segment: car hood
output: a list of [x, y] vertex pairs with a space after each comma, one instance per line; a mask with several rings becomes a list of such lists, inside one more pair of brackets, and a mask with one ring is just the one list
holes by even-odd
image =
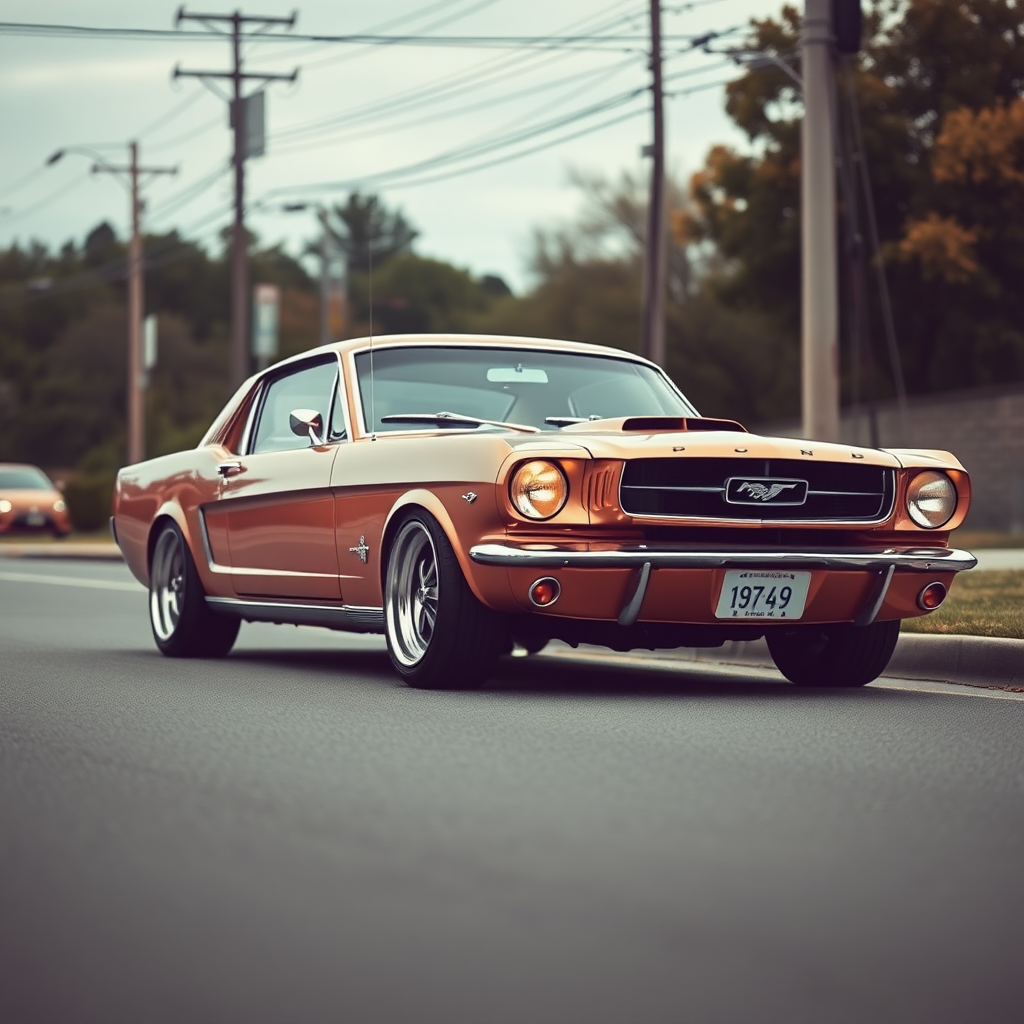
[[[849, 462], [855, 460], [860, 464], [899, 468], [904, 464], [895, 454], [884, 450], [776, 437], [767, 437], [740, 431], [716, 430], [689, 430], [646, 432], [623, 431], [619, 429], [595, 430], [585, 423], [543, 435], [543, 444], [581, 447], [597, 459], [622, 459], [690, 456], [713, 458], [727, 457], [777, 459], [805, 459], [809, 457], [828, 462]], [[538, 435], [518, 436], [506, 438], [514, 448], [542, 447]]]

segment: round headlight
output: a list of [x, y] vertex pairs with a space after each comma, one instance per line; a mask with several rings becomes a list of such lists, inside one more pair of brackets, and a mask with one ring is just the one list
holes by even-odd
[[5, 499], [0, 499], [0, 514], [5, 514], [10, 512], [13, 508], [12, 504], [9, 500]]
[[66, 506], [64, 500], [59, 499], [53, 503], [53, 510], [58, 513], [62, 513], [66, 510]]
[[946, 474], [934, 471], [928, 471], [917, 474], [910, 482], [907, 494], [907, 510], [914, 523], [924, 528], [934, 529], [943, 526], [954, 514], [957, 504], [957, 495], [955, 487], [951, 480]]
[[568, 497], [568, 483], [560, 467], [554, 463], [543, 460], [533, 460], [522, 465], [513, 474], [510, 484], [510, 497], [515, 508], [526, 517], [539, 520], [551, 518], [561, 510]]

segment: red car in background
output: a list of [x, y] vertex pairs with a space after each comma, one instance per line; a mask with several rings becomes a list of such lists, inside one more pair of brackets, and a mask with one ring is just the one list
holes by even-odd
[[71, 524], [63, 498], [57, 486], [37, 467], [26, 464], [0, 463], [0, 535], [16, 533], [50, 533], [58, 537], [66, 536], [71, 530]]

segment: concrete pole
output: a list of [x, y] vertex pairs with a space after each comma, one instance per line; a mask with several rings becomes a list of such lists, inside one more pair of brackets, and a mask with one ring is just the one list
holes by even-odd
[[824, 441], [838, 441], [839, 435], [837, 240], [836, 234], [835, 157], [829, 90], [833, 90], [831, 0], [805, 0], [802, 45], [802, 64], [804, 107], [802, 138], [802, 431], [805, 438]]
[[321, 346], [331, 342], [330, 332], [331, 275], [331, 249], [330, 230], [327, 210], [321, 207], [316, 211], [321, 227], [320, 256], [320, 323], [319, 342]]
[[141, 337], [143, 313], [143, 270], [140, 222], [139, 170], [137, 142], [132, 141], [129, 146], [130, 154], [131, 234], [129, 248], [128, 333], [127, 456], [128, 464], [140, 463], [144, 457], [141, 352]]
[[665, 175], [665, 138], [663, 104], [661, 24], [661, 0], [650, 0], [652, 121], [653, 137], [650, 153], [652, 158], [644, 268], [641, 354], [659, 365], [664, 366], [666, 356], [664, 334], [666, 258]]
[[234, 221], [232, 233], [232, 299], [230, 353], [230, 387], [235, 389], [249, 376], [250, 356], [248, 321], [251, 300], [249, 294], [246, 232], [244, 220], [245, 184], [245, 132], [242, 90], [242, 76], [241, 34], [242, 16], [236, 11], [232, 18], [233, 70], [231, 74], [233, 89], [232, 100], [234, 137], [233, 169], [234, 173]]

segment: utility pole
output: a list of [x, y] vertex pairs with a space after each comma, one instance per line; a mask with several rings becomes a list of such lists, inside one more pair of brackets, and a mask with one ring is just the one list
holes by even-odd
[[100, 163], [93, 165], [93, 173], [127, 174], [130, 182], [131, 234], [129, 246], [128, 302], [128, 336], [127, 457], [128, 464], [140, 463], [144, 457], [144, 372], [142, 364], [142, 331], [144, 311], [144, 264], [142, 247], [141, 220], [140, 175], [177, 174], [177, 168], [161, 167], [144, 168], [139, 165], [137, 141], [129, 142], [129, 163], [127, 167], [118, 167]]
[[324, 345], [330, 342], [331, 295], [332, 289], [331, 275], [333, 248], [327, 210], [319, 206], [317, 214], [321, 227], [320, 256], [321, 269], [320, 280], [320, 324], [319, 343]]
[[248, 318], [250, 301], [248, 283], [247, 238], [244, 220], [245, 206], [245, 160], [247, 155], [246, 112], [246, 99], [243, 95], [243, 84], [246, 80], [294, 82], [298, 73], [297, 69], [288, 74], [242, 72], [241, 48], [244, 37], [243, 29], [246, 24], [256, 23], [261, 29], [276, 25], [293, 27], [297, 17], [295, 11], [288, 17], [245, 16], [239, 10], [229, 15], [186, 13], [183, 6], [177, 10], [176, 25], [186, 20], [198, 21], [209, 27], [217, 23], [228, 23], [231, 28], [233, 67], [231, 71], [184, 71], [176, 66], [173, 78], [225, 79], [231, 81], [230, 122], [234, 135], [233, 160], [234, 190], [234, 220], [232, 232], [232, 275], [230, 382], [232, 388], [239, 386], [249, 374], [250, 364]]
[[802, 198], [802, 431], [805, 438], [824, 441], [838, 441], [839, 435], [837, 239], [836, 229], [835, 156], [832, 112], [835, 108], [832, 51], [833, 46], [831, 0], [805, 0], [802, 40], [802, 70], [804, 107], [801, 174]]
[[650, 58], [652, 102], [653, 142], [644, 152], [652, 158], [644, 264], [641, 354], [659, 365], [665, 365], [664, 323], [664, 305], [666, 261], [665, 170], [664, 162], [665, 144], [663, 100], [661, 32], [661, 0], [650, 0], [651, 53]]

